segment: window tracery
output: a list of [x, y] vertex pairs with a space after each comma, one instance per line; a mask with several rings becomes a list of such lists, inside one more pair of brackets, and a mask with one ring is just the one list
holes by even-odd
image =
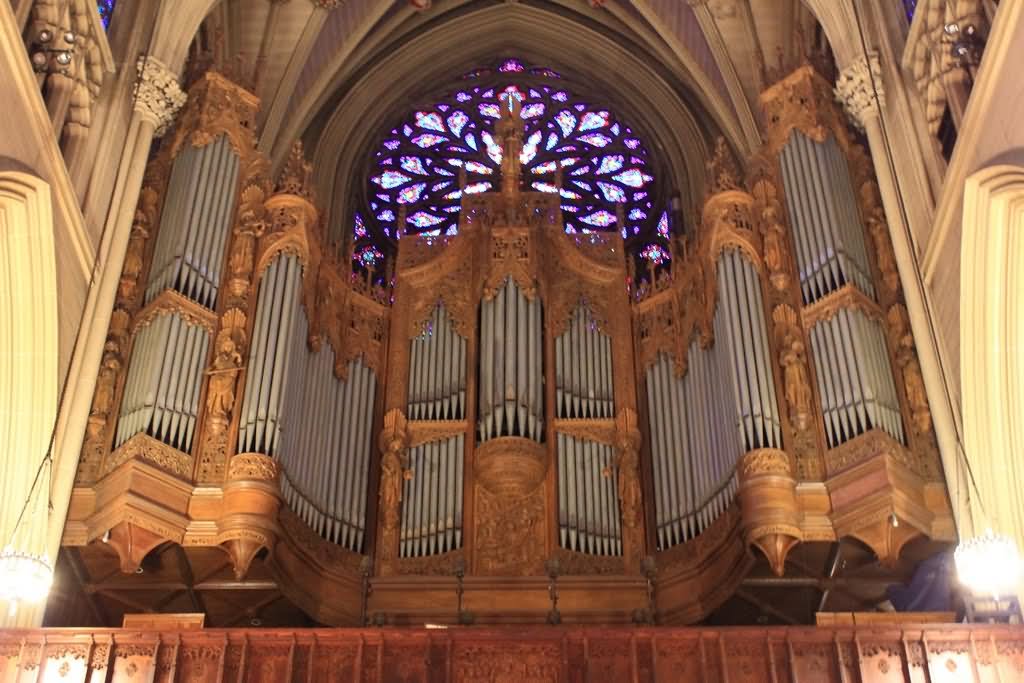
[[523, 172], [523, 190], [560, 194], [566, 232], [571, 234], [619, 231], [635, 255], [661, 265], [668, 257], [667, 241], [671, 233], [670, 215], [660, 195], [648, 151], [640, 137], [608, 109], [576, 97], [558, 72], [510, 58], [491, 67], [477, 68], [465, 74], [457, 87], [431, 106], [415, 110], [383, 138], [376, 152], [362, 211], [355, 212], [352, 225], [354, 266], [376, 269], [393, 242], [408, 234], [441, 236], [457, 234], [461, 201], [464, 195], [500, 189], [502, 150], [495, 131], [502, 103], [512, 96], [519, 101], [526, 131], [520, 156]]

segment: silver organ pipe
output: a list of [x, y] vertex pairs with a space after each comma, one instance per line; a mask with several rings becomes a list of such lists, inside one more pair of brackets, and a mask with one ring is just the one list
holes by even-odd
[[399, 537], [399, 557], [417, 557], [448, 552], [462, 546], [462, 500], [465, 435], [459, 434], [449, 438], [418, 445], [409, 450], [409, 466], [413, 477], [405, 481], [403, 487], [401, 522]]
[[613, 388], [610, 337], [598, 330], [589, 309], [580, 305], [572, 314], [567, 331], [555, 338], [556, 416], [563, 419], [604, 418], [614, 418]]
[[121, 411], [115, 434], [114, 446], [119, 447], [136, 433], [145, 433], [181, 451], [190, 452], [193, 443], [200, 392], [209, 345], [209, 332], [202, 326], [188, 323], [177, 313], [158, 314], [153, 320], [136, 331], [123, 395]]
[[[743, 424], [743, 443], [745, 451], [760, 448], [781, 448], [780, 414], [776, 398], [771, 352], [769, 345], [759, 276], [753, 264], [737, 249], [723, 251], [719, 258], [717, 273], [719, 303], [715, 313], [716, 339], [730, 351], [736, 408]], [[724, 336], [717, 331], [720, 318]]]
[[367, 476], [371, 458], [373, 408], [376, 397], [376, 376], [360, 357], [349, 361], [344, 381], [335, 377], [336, 350], [326, 343], [315, 353], [307, 345], [309, 321], [300, 304], [302, 266], [294, 255], [278, 256], [266, 270], [260, 289], [248, 368], [267, 373], [258, 378], [248, 374], [242, 413], [244, 437], [240, 429], [240, 450], [262, 452], [273, 456], [282, 465], [281, 489], [285, 501], [300, 518], [327, 540], [357, 552], [362, 552], [366, 534]]
[[422, 334], [411, 339], [410, 354], [408, 413], [413, 420], [455, 420], [464, 419], [466, 380], [465, 368], [466, 340], [455, 331], [443, 304], [436, 307]]
[[280, 426], [281, 395], [291, 373], [300, 371], [289, 366], [299, 364], [299, 354], [289, 354], [297, 343], [306, 344], [306, 318], [300, 314], [300, 299], [302, 287], [302, 264], [296, 256], [288, 254], [275, 258], [267, 269], [260, 284], [249, 356], [239, 431], [238, 452], [258, 452], [273, 456]]
[[169, 181], [145, 297], [147, 303], [162, 291], [172, 289], [208, 308], [214, 307], [220, 281], [225, 246], [233, 210], [240, 160], [225, 135], [210, 144], [200, 148], [186, 146], [175, 159]]
[[[709, 349], [701, 349], [698, 340], [693, 340], [688, 351], [688, 369], [683, 377], [675, 377], [672, 359], [664, 353], [646, 371], [647, 396], [655, 488], [655, 510], [657, 545], [661, 549], [692, 539], [710, 525], [726, 508], [736, 493], [735, 465], [744, 450], [737, 403], [722, 387], [731, 382], [732, 362], [728, 345], [719, 342]], [[715, 315], [716, 339], [725, 339], [726, 323], [724, 315]]]
[[826, 435], [829, 447], [835, 447], [870, 429], [881, 428], [900, 442], [905, 442], [902, 419], [884, 333], [879, 323], [869, 318], [859, 309], [841, 309], [832, 317], [814, 324], [809, 333], [824, 417]]
[[542, 348], [541, 306], [539, 298], [528, 300], [513, 280], [508, 279], [492, 300], [481, 301], [480, 362], [479, 432], [481, 441], [503, 436], [518, 436], [541, 441], [543, 436]]
[[784, 147], [780, 158], [787, 200], [787, 207], [793, 227], [804, 303], [811, 303], [850, 282], [870, 296], [874, 294], [863, 231], [859, 216], [858, 203], [853, 191], [845, 156], [832, 136], [822, 143], [815, 142], [798, 131], [794, 131]]

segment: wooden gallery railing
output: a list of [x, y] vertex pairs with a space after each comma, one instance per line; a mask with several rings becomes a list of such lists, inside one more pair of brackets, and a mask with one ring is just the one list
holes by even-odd
[[987, 626], [879, 626], [850, 628], [596, 628], [563, 627], [447, 629], [198, 630], [169, 632], [114, 630], [76, 631], [65, 629], [0, 632], [0, 681], [125, 682], [131, 681], [213, 683], [242, 681], [260, 683], [329, 681], [427, 683], [630, 683], [699, 681], [703, 683], [749, 682], [792, 683], [1011, 683], [1024, 677], [1024, 633], [1019, 627]]

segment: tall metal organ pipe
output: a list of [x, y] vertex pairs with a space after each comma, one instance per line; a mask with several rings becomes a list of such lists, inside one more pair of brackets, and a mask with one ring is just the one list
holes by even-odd
[[300, 299], [302, 288], [302, 264], [295, 255], [287, 254], [276, 257], [267, 268], [260, 284], [246, 373], [246, 381], [242, 404], [238, 448], [239, 452], [256, 452], [276, 456], [281, 424], [282, 398], [292, 372], [300, 372], [298, 355], [291, 352], [297, 345], [306, 343], [306, 322], [300, 311]]
[[901, 413], [884, 333], [878, 321], [868, 318], [863, 311], [856, 309], [839, 309], [833, 317], [819, 322], [812, 327], [809, 333], [829, 447], [835, 447], [873, 428], [883, 429], [896, 440], [905, 443]]
[[846, 160], [834, 137], [830, 136], [822, 143], [815, 142], [799, 131], [794, 131], [782, 150], [780, 158], [788, 210], [793, 227], [804, 303], [809, 304], [850, 282], [870, 297], [875, 297], [863, 230]]
[[337, 352], [327, 343], [314, 353], [307, 344], [309, 321], [301, 305], [302, 265], [295, 255], [280, 255], [271, 262], [261, 282], [255, 318], [239, 438], [239, 451], [270, 454], [282, 465], [281, 491], [289, 507], [324, 539], [361, 553], [365, 542], [368, 479], [372, 447], [373, 412], [376, 395], [376, 375], [359, 357], [348, 362], [346, 379], [340, 381], [334, 373]]
[[459, 434], [448, 438], [415, 446], [409, 450], [409, 467], [413, 477], [404, 482], [399, 547], [399, 557], [417, 557], [447, 552], [462, 547], [463, 480], [465, 435]]
[[781, 448], [780, 414], [776, 398], [772, 358], [769, 344], [759, 275], [754, 266], [739, 249], [731, 249], [722, 252], [718, 259], [717, 278], [719, 303], [715, 313], [716, 343], [729, 349], [733, 390], [736, 400], [736, 408], [742, 424], [742, 444], [745, 451], [761, 448]]
[[622, 540], [617, 489], [617, 476], [614, 468], [615, 452], [612, 446], [574, 437], [563, 433], [557, 433], [558, 465], [559, 539], [561, 546], [570, 550], [592, 554], [615, 556], [622, 555]]
[[138, 329], [135, 334], [114, 443], [115, 449], [137, 433], [145, 433], [185, 453], [191, 451], [198, 412], [199, 397], [209, 345], [209, 332], [203, 326], [189, 323], [176, 313], [158, 314], [152, 321]]
[[567, 331], [555, 338], [556, 416], [562, 419], [597, 418], [613, 418], [614, 413], [611, 353], [611, 341], [609, 336], [599, 331], [589, 309], [579, 305], [570, 319]]
[[161, 226], [157, 235], [149, 280], [145, 293], [147, 303], [165, 289], [172, 289], [208, 308], [214, 308], [220, 282], [224, 251], [234, 205], [240, 159], [225, 136], [220, 136], [211, 144], [199, 148], [186, 145], [174, 160], [161, 217]]
[[466, 339], [456, 332], [442, 303], [434, 311], [423, 333], [411, 340], [409, 378], [408, 415], [415, 420], [457, 420], [465, 418], [466, 383]]
[[503, 436], [516, 436], [542, 441], [544, 436], [543, 375], [543, 337], [541, 304], [539, 298], [529, 299], [521, 292], [515, 282], [510, 277], [492, 299], [481, 301], [480, 358], [479, 434], [481, 442]]
[[737, 491], [735, 467], [744, 450], [741, 437], [746, 433], [737, 413], [737, 402], [728, 387], [732, 373], [729, 345], [725, 342], [726, 324], [720, 305], [715, 317], [716, 344], [708, 349], [702, 349], [695, 338], [688, 350], [687, 372], [682, 378], [676, 376], [671, 358], [665, 354], [659, 354], [657, 361], [646, 369], [646, 380], [651, 446], [655, 485], [655, 510], [657, 543], [659, 550], [692, 539], [708, 527], [728, 506]]

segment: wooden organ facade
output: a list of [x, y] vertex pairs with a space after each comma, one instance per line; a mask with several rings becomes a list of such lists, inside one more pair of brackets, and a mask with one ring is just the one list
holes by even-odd
[[[221, 547], [240, 578], [263, 552], [283, 593], [321, 624], [358, 625], [370, 614], [386, 614], [391, 623], [455, 622], [462, 607], [488, 623], [542, 622], [549, 612], [549, 574], [558, 574], [559, 606], [566, 621], [621, 624], [639, 616], [677, 624], [697, 622], [730, 595], [761, 552], [781, 576], [789, 550], [798, 543], [856, 537], [889, 563], [911, 538], [953, 539], [953, 526], [921, 377], [880, 201], [865, 152], [852, 141], [822, 79], [804, 66], [763, 93], [767, 144], [741, 168], [721, 139], [708, 163], [708, 192], [695, 230], [672, 241], [670, 262], [640, 275], [619, 233], [565, 234], [557, 194], [523, 191], [517, 162], [524, 136], [517, 106], [506, 107], [496, 129], [504, 154], [500, 189], [463, 197], [457, 235], [399, 239], [386, 290], [327, 245], [302, 148], [297, 145], [275, 182], [254, 143], [255, 97], [212, 72], [195, 83], [175, 130], [150, 164], [131, 236], [65, 533], [66, 546], [108, 541], [129, 573], [159, 544]], [[466, 601], [455, 605], [455, 576]]]

